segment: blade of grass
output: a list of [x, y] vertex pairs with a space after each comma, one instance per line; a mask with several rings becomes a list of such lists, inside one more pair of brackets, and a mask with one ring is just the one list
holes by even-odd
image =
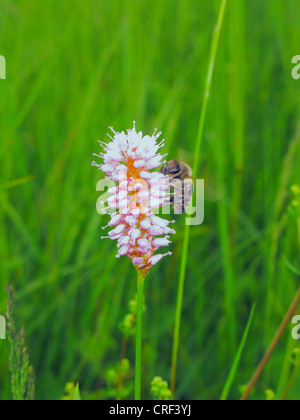
[[253, 304], [247, 324], [236, 356], [230, 372], [222, 393], [220, 399], [221, 401], [227, 400], [228, 395], [230, 391], [231, 387], [237, 371], [239, 364], [246, 342], [252, 323], [255, 310], [256, 304]]
[[300, 271], [287, 259], [284, 255], [282, 258], [289, 270], [293, 273], [298, 276], [300, 276]]
[[81, 401], [81, 397], [79, 389], [79, 384], [77, 383], [74, 394], [73, 399], [73, 401]]
[[274, 351], [280, 339], [291, 319], [300, 301], [300, 288], [299, 288], [293, 301], [276, 333], [273, 339], [271, 344], [261, 362], [255, 372], [246, 390], [241, 399], [242, 400], [247, 400], [249, 396], [252, 389], [256, 383], [264, 369], [266, 365]]
[[296, 377], [299, 370], [299, 366], [295, 366], [295, 367], [290, 378], [288, 383], [280, 400], [286, 400], [288, 394], [291, 389]]
[[[196, 176], [199, 167], [200, 159], [200, 151], [202, 142], [208, 102], [210, 95], [210, 91], [213, 74], [222, 25], [226, 7], [227, 0], [222, 0], [217, 23], [213, 35], [207, 76], [203, 101], [195, 147], [195, 158], [193, 168], [194, 175]], [[171, 391], [174, 396], [176, 374], [176, 370], [178, 354], [180, 330], [182, 307], [184, 288], [187, 259], [190, 235], [190, 225], [186, 225], [185, 230], [182, 250], [181, 259], [177, 300], [175, 318], [174, 334], [172, 356], [171, 379]]]
[[7, 183], [2, 186], [2, 189], [7, 189], [19, 186], [24, 184], [34, 179], [34, 175], [31, 175], [17, 179], [14, 180]]
[[235, 162], [235, 175], [233, 181], [233, 199], [230, 224], [231, 228], [231, 237], [232, 243], [234, 243], [236, 234], [242, 193], [242, 186], [244, 170], [244, 152], [245, 137], [244, 128], [245, 124], [244, 119], [244, 108], [245, 72], [242, 66], [244, 62], [245, 41], [244, 40], [244, 14], [245, 4], [243, 0], [234, 0], [231, 2], [230, 17], [230, 52], [233, 65], [231, 72], [229, 97], [230, 101], [229, 104], [232, 116], [233, 132], [233, 147]]

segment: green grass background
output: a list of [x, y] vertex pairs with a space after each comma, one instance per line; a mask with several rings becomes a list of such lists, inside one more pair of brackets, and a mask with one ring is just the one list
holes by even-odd
[[[17, 322], [25, 325], [30, 356], [36, 372], [36, 398], [60, 398], [67, 381], [79, 381], [83, 397], [105, 388], [105, 371], [120, 358], [122, 338], [117, 325], [127, 312], [127, 303], [135, 294], [136, 272], [128, 259], [115, 260], [115, 243], [101, 239], [101, 227], [108, 221], [96, 213], [98, 171], [90, 166], [93, 152], [99, 151], [96, 139], [105, 139], [109, 124], [119, 131], [131, 127], [134, 119], [138, 129], [150, 134], [156, 126], [163, 131], [170, 158], [180, 157], [180, 148], [192, 160], [203, 95], [211, 38], [221, 1], [191, 0], [100, 0], [78, 1], [2, 0], [0, 6], [0, 52], [7, 60], [7, 80], [0, 80], [0, 265], [0, 315], [6, 308], [5, 282], [11, 282], [15, 288]], [[295, 294], [299, 281], [283, 261], [284, 256], [299, 268], [299, 253], [295, 220], [286, 216], [290, 185], [299, 181], [299, 111], [300, 83], [291, 78], [291, 58], [300, 52], [299, 2], [292, 0], [228, 0], [216, 63], [200, 159], [203, 165], [197, 177], [212, 180], [222, 199], [205, 203], [205, 224], [191, 229], [178, 365], [176, 398], [218, 400], [231, 367], [253, 303], [257, 304], [252, 326], [230, 396], [235, 399], [241, 397], [239, 387], [248, 382]], [[169, 380], [175, 308], [184, 225], [184, 218], [178, 218], [172, 248], [173, 256], [165, 259], [151, 271], [146, 284], [146, 312], [144, 316], [143, 397], [150, 398], [150, 382], [156, 374]], [[297, 344], [286, 331], [252, 396], [263, 399], [266, 388], [273, 389], [280, 398], [290, 376], [289, 353]], [[10, 398], [7, 343], [0, 343], [0, 399]], [[299, 399], [300, 374], [289, 393], [289, 398]], [[126, 355], [134, 366], [134, 346], [131, 341]]]

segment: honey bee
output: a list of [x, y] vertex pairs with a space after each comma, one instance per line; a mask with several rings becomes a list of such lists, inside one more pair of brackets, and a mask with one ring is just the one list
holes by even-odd
[[161, 173], [168, 176], [170, 180], [171, 189], [173, 190], [173, 194], [171, 195], [170, 202], [174, 205], [175, 213], [178, 214], [183, 214], [186, 210], [192, 198], [194, 187], [194, 182], [192, 176], [193, 171], [191, 167], [187, 163], [175, 160], [169, 160], [160, 170]]

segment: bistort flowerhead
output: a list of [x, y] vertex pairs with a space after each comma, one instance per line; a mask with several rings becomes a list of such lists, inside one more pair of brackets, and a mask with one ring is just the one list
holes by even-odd
[[107, 174], [106, 179], [112, 179], [117, 185], [108, 191], [110, 195], [105, 203], [107, 208], [102, 211], [111, 214], [111, 219], [107, 226], [113, 228], [109, 233], [108, 238], [118, 241], [118, 250], [117, 257], [127, 255], [139, 271], [146, 275], [152, 266], [159, 262], [166, 255], [171, 255], [171, 251], [165, 254], [154, 254], [157, 250], [170, 244], [169, 235], [176, 232], [169, 227], [169, 221], [155, 215], [153, 211], [168, 202], [169, 192], [169, 178], [158, 171], [151, 172], [165, 163], [164, 158], [158, 151], [164, 144], [164, 140], [158, 144], [157, 140], [161, 134], [155, 131], [151, 137], [147, 135], [143, 137], [142, 132], [136, 133], [135, 122], [133, 128], [121, 133], [115, 132], [112, 127], [113, 136], [108, 144], [100, 142], [105, 152], [95, 156], [102, 157], [104, 164], [93, 162], [93, 166], [98, 166], [100, 170]]

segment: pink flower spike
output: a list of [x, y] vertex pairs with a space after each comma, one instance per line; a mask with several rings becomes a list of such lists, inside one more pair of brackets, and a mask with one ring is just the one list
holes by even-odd
[[159, 150], [164, 144], [164, 140], [158, 144], [157, 140], [162, 133], [155, 130], [152, 136], [143, 136], [142, 132], [137, 132], [134, 123], [133, 128], [119, 134], [111, 127], [112, 134], [110, 143], [99, 142], [104, 151], [97, 156], [103, 159], [103, 164], [98, 165], [95, 161], [93, 164], [106, 173], [105, 179], [115, 181], [118, 185], [108, 190], [110, 196], [106, 201], [108, 206], [104, 214], [108, 214], [111, 209], [115, 209], [107, 226], [114, 228], [108, 233], [108, 238], [118, 241], [117, 246], [118, 250], [117, 257], [127, 255], [132, 261], [135, 266], [145, 277], [152, 266], [156, 264], [166, 255], [172, 255], [169, 253], [155, 255], [155, 251], [170, 244], [169, 236], [158, 238], [156, 236], [167, 235], [176, 232], [168, 227], [169, 221], [154, 215], [154, 210], [164, 205], [170, 193], [169, 178], [160, 172], [150, 172], [154, 169], [159, 168], [164, 161], [164, 155], [159, 154]]

